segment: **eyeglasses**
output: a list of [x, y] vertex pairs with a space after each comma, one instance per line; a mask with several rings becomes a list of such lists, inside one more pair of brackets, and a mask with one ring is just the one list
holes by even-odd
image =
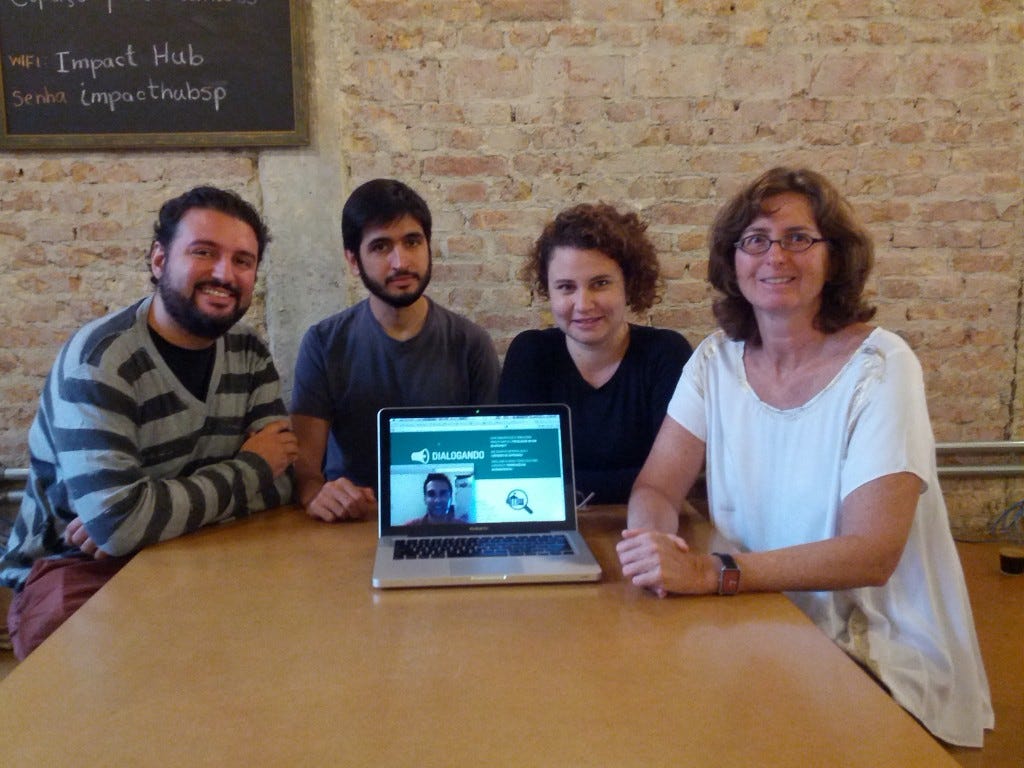
[[779, 239], [772, 239], [763, 234], [752, 234], [742, 238], [733, 245], [749, 255], [762, 255], [768, 252], [774, 243], [778, 243], [784, 251], [797, 253], [806, 251], [816, 244], [822, 242], [826, 242], [827, 238], [815, 238], [805, 233], [795, 232], [784, 235]]

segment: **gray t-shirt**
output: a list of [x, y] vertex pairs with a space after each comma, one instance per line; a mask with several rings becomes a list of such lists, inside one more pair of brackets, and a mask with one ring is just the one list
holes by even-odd
[[500, 367], [492, 340], [483, 328], [429, 300], [429, 309], [424, 326], [414, 338], [402, 342], [389, 337], [373, 315], [367, 299], [312, 326], [303, 337], [297, 360], [291, 412], [326, 420], [331, 426], [323, 470], [328, 481], [343, 476], [362, 486], [377, 487], [376, 418], [379, 408], [392, 406], [449, 405], [496, 403]]

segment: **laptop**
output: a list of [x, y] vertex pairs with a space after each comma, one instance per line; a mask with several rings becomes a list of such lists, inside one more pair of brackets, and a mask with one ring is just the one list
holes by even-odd
[[378, 588], [593, 581], [600, 579], [601, 569], [577, 528], [569, 408], [561, 404], [383, 408], [378, 415], [379, 541], [371, 584]]

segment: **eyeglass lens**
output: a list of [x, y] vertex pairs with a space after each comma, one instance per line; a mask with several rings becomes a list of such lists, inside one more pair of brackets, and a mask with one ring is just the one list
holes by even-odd
[[822, 240], [803, 233], [786, 234], [781, 239], [772, 239], [760, 234], [750, 235], [739, 240], [735, 245], [747, 253], [753, 255], [760, 255], [770, 250], [772, 244], [778, 243], [783, 249], [792, 252], [803, 252]]

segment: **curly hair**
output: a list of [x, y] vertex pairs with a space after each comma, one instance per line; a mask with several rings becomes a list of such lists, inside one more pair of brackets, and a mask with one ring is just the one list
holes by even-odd
[[520, 272], [521, 279], [540, 296], [549, 300], [548, 281], [548, 270], [554, 249], [560, 247], [596, 250], [614, 260], [623, 272], [627, 302], [634, 312], [645, 311], [659, 301], [660, 269], [655, 247], [646, 234], [647, 225], [633, 212], [620, 212], [607, 203], [577, 205], [562, 211], [546, 226], [531, 250]]
[[829, 263], [827, 280], [822, 290], [821, 305], [814, 326], [824, 333], [834, 333], [849, 325], [871, 319], [877, 310], [863, 299], [864, 288], [874, 262], [874, 249], [870, 236], [856, 218], [849, 204], [829, 181], [815, 171], [777, 167], [767, 171], [735, 195], [717, 214], [710, 233], [708, 280], [720, 295], [713, 303], [713, 311], [717, 321], [730, 338], [760, 345], [761, 337], [752, 306], [740, 292], [735, 265], [736, 242], [754, 219], [766, 214], [765, 203], [770, 198], [783, 193], [797, 193], [807, 199], [822, 237], [827, 241]]

